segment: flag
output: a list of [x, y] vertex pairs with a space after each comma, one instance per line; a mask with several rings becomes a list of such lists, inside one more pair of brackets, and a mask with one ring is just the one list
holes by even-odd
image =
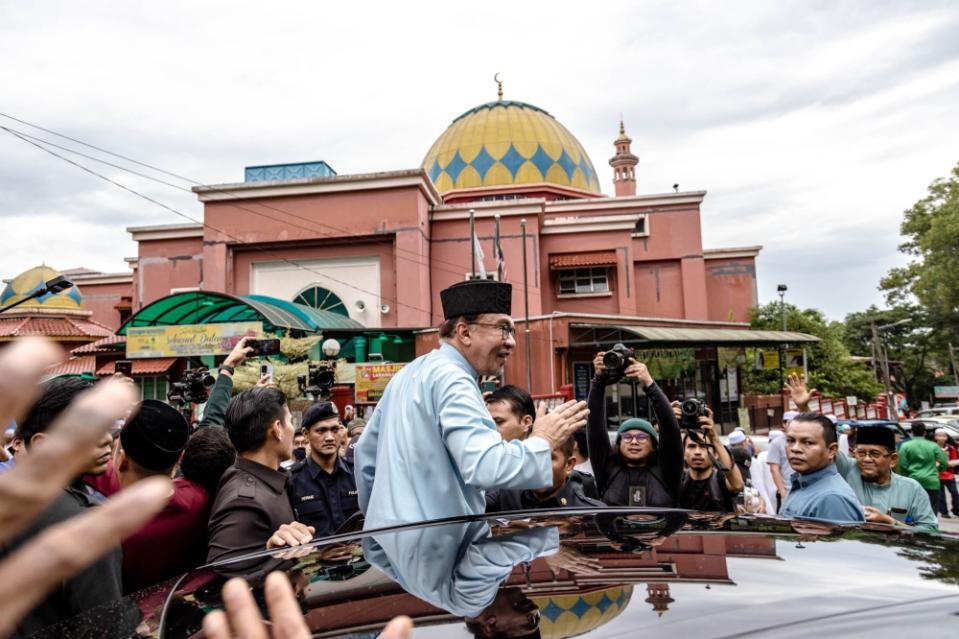
[[498, 281], [502, 282], [506, 282], [506, 276], [505, 257], [502, 248], [500, 238], [499, 218], [497, 215], [496, 222], [496, 232], [493, 244], [493, 253], [496, 264]]
[[472, 238], [473, 250], [477, 271], [473, 275], [475, 279], [478, 275], [482, 279], [486, 279], [487, 275], [485, 268], [484, 261], [485, 256], [477, 236], [474, 229]]

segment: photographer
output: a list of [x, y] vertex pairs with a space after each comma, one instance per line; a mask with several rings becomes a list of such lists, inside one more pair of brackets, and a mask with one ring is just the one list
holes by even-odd
[[[739, 469], [721, 440], [714, 423], [712, 409], [706, 408], [707, 416], [698, 416], [699, 430], [688, 430], [683, 433], [684, 451], [684, 459], [687, 467], [683, 475], [679, 499], [679, 506], [693, 510], [711, 512], [735, 512], [735, 497], [745, 486]], [[680, 402], [673, 402], [674, 415], [679, 419], [682, 415]]]
[[647, 420], [634, 418], [626, 420], [620, 427], [614, 450], [610, 444], [606, 425], [605, 394], [606, 385], [617, 379], [615, 371], [611, 377], [604, 364], [604, 352], [599, 352], [594, 360], [595, 374], [591, 384], [588, 399], [589, 416], [587, 426], [589, 456], [591, 460], [600, 497], [608, 505], [675, 507], [678, 503], [683, 467], [682, 442], [678, 423], [673, 413], [669, 400], [651, 377], [646, 366], [631, 358], [620, 376], [635, 378], [641, 382], [661, 428], [658, 433]]
[[223, 426], [226, 410], [231, 398], [233, 389], [233, 376], [236, 367], [244, 363], [246, 359], [254, 353], [254, 349], [248, 342], [255, 340], [255, 337], [247, 336], [238, 341], [231, 352], [218, 368], [218, 376], [203, 410], [203, 417], [199, 424], [200, 427], [213, 426]]

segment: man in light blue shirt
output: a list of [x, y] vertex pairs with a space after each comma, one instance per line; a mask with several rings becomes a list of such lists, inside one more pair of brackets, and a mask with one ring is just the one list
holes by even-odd
[[799, 413], [790, 424], [786, 434], [788, 461], [794, 471], [791, 489], [779, 514], [792, 518], [805, 518], [838, 523], [860, 523], [865, 521], [864, 510], [850, 486], [840, 475], [834, 462], [838, 449], [836, 427], [830, 420], [821, 415], [813, 413]]
[[511, 284], [474, 279], [453, 285], [441, 292], [445, 321], [440, 328], [441, 347], [414, 360], [393, 377], [355, 448], [355, 473], [360, 507], [365, 515], [365, 529], [472, 514], [484, 514], [486, 489], [539, 489], [552, 485], [551, 450], [559, 448], [573, 432], [584, 425], [587, 412], [585, 402], [568, 402], [547, 415], [538, 417], [529, 438], [519, 441], [503, 442], [483, 401], [477, 380], [482, 375], [498, 375], [515, 347], [515, 328], [511, 319]]

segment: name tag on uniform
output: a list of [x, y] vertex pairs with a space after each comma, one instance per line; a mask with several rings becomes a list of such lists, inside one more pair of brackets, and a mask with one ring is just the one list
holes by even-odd
[[358, 492], [357, 490], [351, 490], [346, 492], [347, 496], [353, 497], [357, 496]]
[[645, 486], [629, 486], [629, 506], [645, 506]]
[[300, 498], [301, 503], [302, 502], [312, 500], [316, 497], [313, 495], [306, 495]]

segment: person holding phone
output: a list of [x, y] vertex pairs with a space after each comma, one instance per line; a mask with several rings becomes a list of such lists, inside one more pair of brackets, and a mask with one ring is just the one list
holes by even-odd
[[223, 426], [226, 410], [232, 396], [233, 388], [233, 376], [236, 367], [243, 363], [255, 353], [252, 343], [256, 341], [256, 337], [248, 336], [239, 340], [221, 365], [217, 369], [218, 375], [205, 406], [199, 427], [212, 426]]

